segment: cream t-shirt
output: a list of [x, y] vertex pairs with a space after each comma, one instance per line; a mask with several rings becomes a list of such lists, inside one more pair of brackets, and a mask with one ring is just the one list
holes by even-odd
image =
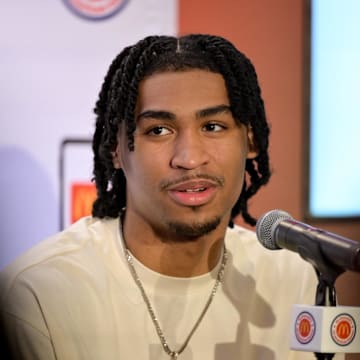
[[[20, 257], [0, 274], [1, 306], [1, 318], [13, 353], [17, 359], [63, 360], [82, 359], [90, 360], [135, 359], [153, 360], [170, 359], [162, 347], [147, 308], [130, 272], [124, 255], [119, 229], [119, 219], [104, 220], [88, 217], [79, 221], [64, 231], [41, 243]], [[289, 351], [290, 313], [292, 304], [314, 304], [316, 281], [314, 269], [296, 254], [288, 251], [269, 251], [260, 245], [254, 233], [239, 227], [227, 231], [225, 239], [228, 255], [224, 279], [203, 319], [178, 360], [228, 360], [233, 359], [256, 360], [300, 360], [315, 359], [312, 353]], [[211, 273], [193, 278], [176, 278], [161, 275], [145, 267], [135, 259], [134, 264], [156, 314], [168, 344], [172, 350], [177, 350], [182, 345], [202, 311], [213, 287], [220, 263]]]

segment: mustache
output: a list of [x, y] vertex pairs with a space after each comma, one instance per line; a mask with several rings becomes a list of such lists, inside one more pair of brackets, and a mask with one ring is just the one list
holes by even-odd
[[160, 188], [161, 190], [165, 190], [170, 187], [176, 186], [184, 182], [198, 179], [211, 181], [217, 184], [218, 186], [223, 187], [225, 182], [225, 178], [222, 176], [218, 176], [206, 174], [204, 174], [198, 173], [200, 174], [186, 175], [182, 176], [178, 178], [171, 180], [165, 180], [160, 183]]

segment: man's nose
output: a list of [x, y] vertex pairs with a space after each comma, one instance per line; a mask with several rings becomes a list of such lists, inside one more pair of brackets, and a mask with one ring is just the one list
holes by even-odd
[[195, 169], [204, 165], [209, 162], [209, 155], [208, 148], [206, 145], [206, 143], [199, 132], [195, 130], [188, 130], [178, 134], [174, 142], [174, 147], [173, 154], [170, 164], [172, 168], [180, 168], [190, 170]]

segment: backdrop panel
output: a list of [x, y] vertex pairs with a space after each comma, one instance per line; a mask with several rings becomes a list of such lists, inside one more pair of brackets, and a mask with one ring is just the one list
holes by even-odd
[[103, 6], [89, 13], [89, 8], [72, 7], [71, 3], [86, 4], [92, 1], [80, 1], [17, 0], [0, 2], [1, 29], [0, 38], [1, 65], [0, 70], [0, 164], [2, 174], [0, 178], [1, 215], [0, 232], [0, 269], [25, 249], [60, 229], [60, 195], [59, 166], [61, 147], [64, 139], [75, 138], [90, 138], [93, 131], [94, 116], [92, 111], [104, 76], [110, 62], [123, 47], [149, 34], [176, 34], [177, 0], [153, 0], [101, 1]]

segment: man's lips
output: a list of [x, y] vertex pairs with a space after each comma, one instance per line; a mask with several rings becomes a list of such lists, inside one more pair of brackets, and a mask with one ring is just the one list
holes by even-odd
[[207, 180], [193, 180], [191, 181], [186, 181], [179, 184], [168, 187], [169, 192], [170, 191], [191, 192], [197, 192], [208, 188], [217, 186], [217, 184], [211, 181]]
[[211, 201], [220, 187], [222, 187], [224, 181], [222, 178], [211, 176], [206, 176], [206, 177], [186, 179], [179, 179], [168, 184], [165, 188], [171, 198], [177, 203], [184, 206], [198, 206], [203, 205]]
[[163, 181], [160, 185], [161, 190], [165, 190], [180, 189], [180, 190], [189, 188], [189, 189], [198, 187], [203, 185], [208, 186], [217, 186], [222, 187], [224, 184], [224, 178], [221, 176], [217, 176], [205, 174], [198, 174], [196, 175], [190, 175], [192, 176], [187, 175], [171, 180]]

